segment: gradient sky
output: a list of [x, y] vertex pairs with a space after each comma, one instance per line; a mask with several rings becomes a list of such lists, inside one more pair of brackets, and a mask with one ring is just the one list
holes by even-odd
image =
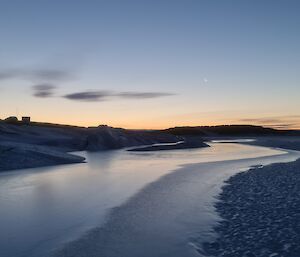
[[296, 0], [247, 0], [180, 0], [138, 0], [134, 1], [126, 0], [93, 0], [35, 0], [0, 0], [0, 119], [12, 115], [30, 115], [33, 120], [86, 126], [104, 124], [129, 128], [160, 128], [183, 125], [250, 124], [256, 124], [284, 128], [300, 128], [300, 1]]

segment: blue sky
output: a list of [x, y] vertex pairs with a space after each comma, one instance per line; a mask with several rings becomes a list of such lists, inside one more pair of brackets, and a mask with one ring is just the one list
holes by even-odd
[[300, 56], [300, 2], [291, 0], [281, 1], [212, 0], [158, 1], [113, 1], [61, 1], [51, 0], [28, 1], [0, 0], [0, 118], [15, 114], [32, 116], [34, 120], [83, 125], [106, 124], [131, 128], [159, 128], [180, 125], [203, 125], [249, 123], [278, 127], [300, 128], [300, 88], [299, 84]]

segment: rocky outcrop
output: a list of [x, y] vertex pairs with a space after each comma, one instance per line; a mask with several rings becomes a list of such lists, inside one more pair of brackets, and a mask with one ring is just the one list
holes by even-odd
[[181, 139], [179, 137], [170, 135], [163, 133], [154, 132], [148, 131], [141, 131], [127, 130], [119, 128], [113, 128], [106, 126], [100, 126], [96, 128], [89, 128], [88, 131], [87, 143], [86, 150], [93, 151], [116, 149], [127, 147], [142, 145], [147, 145], [157, 143], [166, 143], [177, 142]]

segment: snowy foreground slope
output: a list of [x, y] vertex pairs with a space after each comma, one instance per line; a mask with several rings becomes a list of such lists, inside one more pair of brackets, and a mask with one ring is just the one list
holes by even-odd
[[146, 131], [137, 131], [114, 128], [103, 126], [87, 128], [53, 125], [38, 125], [40, 124], [28, 125], [12, 124], [0, 123], [0, 171], [52, 165], [83, 162], [84, 158], [68, 153], [74, 151], [94, 151], [116, 149], [127, 147], [159, 143], [167, 143], [180, 141], [179, 137], [162, 133]]

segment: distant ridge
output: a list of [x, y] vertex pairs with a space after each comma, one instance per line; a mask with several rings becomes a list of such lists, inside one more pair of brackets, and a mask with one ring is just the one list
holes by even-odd
[[203, 136], [201, 137], [210, 136], [269, 136], [267, 135], [274, 136], [283, 136], [287, 135], [294, 136], [300, 135], [300, 130], [279, 130], [260, 126], [250, 125], [219, 125], [217, 126], [193, 126], [195, 127], [189, 126], [177, 127], [166, 129], [160, 131], [174, 135], [181, 136]]
[[[123, 129], [129, 131], [152, 132], [168, 133], [172, 135], [179, 136], [201, 136], [205, 137], [210, 136], [269, 136], [267, 135], [274, 136], [300, 136], [300, 130], [280, 130], [272, 128], [255, 125], [239, 124], [241, 125], [228, 125], [206, 126], [180, 126], [164, 129], [159, 130], [147, 129]], [[111, 127], [106, 125], [92, 126], [87, 127], [72, 125], [51, 123], [45, 122], [31, 122], [25, 126], [34, 126], [54, 128], [63, 128], [67, 129], [69, 128], [82, 129], [102, 127]], [[25, 125], [22, 121], [0, 120], [0, 124], [3, 123], [17, 125]], [[115, 128], [117, 129], [121, 129], [123, 128]]]

